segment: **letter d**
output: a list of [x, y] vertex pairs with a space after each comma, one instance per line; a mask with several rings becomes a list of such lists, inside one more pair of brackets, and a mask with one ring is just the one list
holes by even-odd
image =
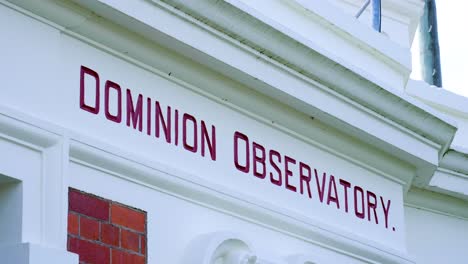
[[[80, 75], [80, 108], [86, 111], [90, 112], [94, 114], [98, 114], [99, 112], [100, 104], [100, 100], [99, 77], [98, 73], [91, 69], [84, 66], [81, 66]], [[95, 81], [95, 93], [96, 93], [94, 106], [88, 105], [85, 102], [85, 74], [94, 77]]]

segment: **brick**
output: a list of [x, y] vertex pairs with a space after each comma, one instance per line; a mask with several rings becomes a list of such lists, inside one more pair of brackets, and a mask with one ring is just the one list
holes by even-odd
[[133, 254], [126, 252], [120, 250], [112, 249], [112, 264], [144, 264], [146, 263], [146, 259], [144, 256]]
[[76, 253], [80, 256], [80, 263], [85, 264], [107, 264], [114, 263], [145, 264], [147, 260], [146, 213], [142, 211], [98, 197], [70, 188], [69, 193], [68, 237], [67, 242], [67, 247], [69, 251]]
[[80, 236], [87, 239], [98, 241], [99, 239], [99, 225], [100, 223], [96, 220], [89, 218], [81, 216], [80, 219]]
[[77, 215], [73, 213], [69, 212], [68, 215], [68, 225], [67, 230], [68, 228], [68, 234], [77, 235], [78, 235], [79, 229], [79, 222], [78, 224], [79, 219], [78, 215]]
[[78, 191], [70, 188], [69, 193], [69, 210], [91, 217], [93, 217], [101, 220], [108, 221], [109, 219], [109, 202], [87, 194]]
[[94, 243], [83, 240], [77, 238], [69, 237], [69, 251], [73, 252], [78, 254], [80, 263], [83, 262], [91, 264], [110, 264], [110, 248], [105, 247]]
[[146, 236], [141, 235], [140, 238], [140, 253], [146, 256], [147, 249]]
[[111, 222], [115, 224], [119, 225], [141, 232], [145, 232], [146, 222], [146, 214], [143, 212], [118, 204], [111, 204]]
[[121, 232], [121, 247], [126, 249], [131, 250], [138, 253], [139, 251], [139, 236], [138, 234], [131, 231], [122, 229]]
[[120, 246], [120, 228], [117, 227], [110, 224], [106, 224], [105, 223], [101, 224], [101, 241], [106, 244], [118, 247]]

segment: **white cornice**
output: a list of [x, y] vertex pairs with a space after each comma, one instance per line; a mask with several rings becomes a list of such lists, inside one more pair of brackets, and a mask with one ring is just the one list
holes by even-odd
[[[240, 41], [272, 59], [303, 75], [319, 81], [328, 87], [389, 119], [390, 119], [419, 134], [444, 146], [451, 141], [455, 128], [426, 107], [409, 97], [394, 87], [379, 83], [375, 77], [362, 75], [346, 68], [347, 63], [340, 59], [334, 60], [331, 54], [319, 54], [326, 44], [319, 47], [303, 39], [293, 31], [289, 31], [282, 25], [265, 18], [265, 14], [258, 13], [236, 1], [228, 1], [240, 5], [236, 6], [220, 2], [213, 3], [209, 0], [197, 1], [197, 3], [182, 1], [172, 0], [167, 2], [175, 7], [171, 12], [178, 12], [182, 11], [202, 23]], [[343, 38], [344, 31], [339, 27], [330, 28], [331, 22], [323, 23], [320, 19], [315, 22], [322, 31]], [[347, 33], [348, 38], [344, 39], [345, 45], [356, 45], [356, 49], [362, 49], [362, 43]], [[326, 12], [322, 10], [327, 5], [320, 5], [320, 10], [322, 17]], [[391, 70], [380, 72], [385, 75], [390, 75]], [[382, 57], [376, 56], [376, 60], [381, 61]], [[353, 65], [360, 65], [355, 60]], [[422, 118], [424, 122], [415, 121]], [[325, 35], [317, 35], [322, 39]], [[158, 6], [160, 1], [154, 1]], [[258, 15], [258, 18], [251, 15]]]
[[439, 167], [434, 174], [427, 188], [443, 193], [466, 200], [468, 201], [468, 154], [462, 153], [458, 151], [454, 150], [449, 150], [443, 157], [440, 163]]
[[467, 153], [463, 153], [459, 151], [451, 149], [451, 150], [447, 151], [443, 157], [440, 163], [440, 167], [447, 169], [449, 169], [456, 172], [465, 174], [465, 176], [468, 180], [468, 155]]
[[460, 96], [443, 89], [431, 86], [424, 82], [411, 80], [408, 84], [406, 89], [407, 93], [424, 102], [433, 107], [435, 111], [439, 110], [442, 115], [447, 115], [446, 119], [450, 119], [458, 121], [459, 130], [458, 130], [454, 140], [449, 148], [441, 158], [438, 168], [426, 186], [419, 186], [449, 195], [468, 200], [468, 150], [465, 146], [456, 144], [465, 144], [466, 132], [466, 126], [465, 121], [468, 117], [468, 98]]
[[[159, 1], [135, 1], [131, 7], [120, 1], [107, 0], [97, 1], [78, 1], [84, 8], [73, 3], [46, 1], [40, 3], [18, 0], [10, 0], [41, 17], [67, 34], [84, 37], [131, 56], [140, 63], [158, 68], [165, 67], [146, 53], [150, 46], [145, 41], [150, 41], [169, 48], [211, 69], [240, 82], [266, 96], [283, 103], [346, 134], [417, 167], [419, 181], [426, 182], [434, 170], [440, 157], [451, 142], [455, 129], [454, 125], [432, 112], [429, 108], [388, 85], [376, 85], [381, 78], [371, 76], [367, 79], [317, 51], [322, 46], [307, 46], [312, 43], [296, 40], [294, 32], [290, 35], [263, 21], [226, 2], [214, 2], [207, 0], [199, 0], [195, 6], [186, 7], [193, 1], [184, 1], [175, 7]], [[343, 31], [338, 27], [333, 28], [331, 22], [316, 21], [315, 28], [331, 37], [343, 39]], [[120, 28], [107, 32], [105, 18], [141, 36], [136, 38]], [[346, 33], [347, 38], [340, 44], [354, 46], [354, 51], [360, 52], [362, 43]], [[370, 53], [365, 57], [385, 66], [381, 56]], [[379, 70], [379, 74], [398, 74], [394, 67]], [[408, 184], [414, 175], [399, 175]], [[221, 97], [222, 88], [208, 91]], [[192, 76], [186, 82], [199, 83], [203, 82]], [[183, 12], [187, 7], [197, 9]], [[201, 89], [212, 89], [200, 84]], [[179, 75], [183, 79], [188, 76]]]
[[462, 200], [432, 191], [415, 188], [412, 188], [407, 194], [405, 198], [405, 205], [411, 207], [421, 209], [432, 212], [440, 214], [458, 218], [468, 220], [468, 203], [466, 200]]
[[447, 117], [450, 118], [450, 115], [459, 116], [463, 118], [468, 118], [468, 98], [460, 95], [458, 95], [445, 89], [430, 85], [423, 81], [417, 80], [409, 80], [406, 88], [406, 92], [410, 95], [416, 98], [437, 109], [441, 109], [441, 112], [445, 112]]
[[[415, 174], [413, 166], [420, 166], [437, 162], [437, 145], [428, 140], [423, 140], [417, 135], [385, 119], [381, 120], [374, 114], [333, 92], [308, 96], [302, 100], [312, 99], [336, 110], [358, 124], [363, 124], [370, 114], [372, 119], [380, 123], [370, 125], [368, 131], [381, 128], [389, 124], [397, 126], [391, 130], [398, 135], [395, 140], [405, 137], [407, 148], [417, 150], [423, 148], [424, 157], [410, 158], [409, 162], [404, 160], [400, 155], [388, 153], [395, 151], [399, 153], [397, 148], [389, 144], [383, 145], [374, 138], [361, 142], [354, 137], [360, 133], [355, 128], [345, 129], [348, 124], [338, 123], [340, 129], [336, 129], [320, 120], [328, 118], [323, 113], [301, 102], [295, 106], [300, 107], [300, 114], [292, 109], [286, 107], [281, 103], [259, 93], [255, 96], [244, 88], [239, 91], [239, 84], [199, 65], [194, 63], [190, 60], [172, 56], [168, 50], [157, 48], [152, 43], [126, 31], [97, 17], [93, 17], [89, 13], [74, 6], [74, 12], [68, 9], [56, 10], [54, 5], [51, 16], [56, 21], [64, 20], [60, 25], [18, 8], [18, 10], [56, 28], [65, 34], [70, 35], [141, 68], [151, 72], [205, 96], [218, 103], [225, 105], [283, 132], [335, 155], [408, 188]], [[298, 88], [302, 88], [313, 91], [316, 85], [321, 89], [327, 89], [317, 83], [302, 82]], [[279, 72], [278, 80], [291, 83], [298, 83], [296, 79]], [[392, 141], [392, 134], [386, 129], [386, 136]], [[272, 89], [260, 84], [258, 88]], [[278, 100], [289, 100], [282, 96]], [[198, 78], [201, 73], [205, 78]], [[159, 40], [160, 35], [153, 36]], [[167, 76], [169, 72], [173, 72], [171, 76]], [[116, 15], [118, 19], [124, 19]]]

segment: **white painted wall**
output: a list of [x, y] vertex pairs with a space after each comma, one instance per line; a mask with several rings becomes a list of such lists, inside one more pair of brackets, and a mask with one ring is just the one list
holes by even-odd
[[[312, 255], [321, 260], [327, 260], [322, 264], [333, 263], [363, 263], [355, 259], [328, 250], [285, 233], [276, 231], [262, 225], [262, 223], [245, 221], [228, 213], [210, 209], [193, 201], [187, 201], [147, 186], [136, 183], [72, 162], [70, 168], [70, 182], [72, 187], [139, 208], [148, 212], [148, 263], [165, 263], [182, 264], [188, 262], [183, 262], [190, 244], [198, 236], [215, 232], [229, 232], [239, 234], [250, 242], [254, 251], [260, 258], [271, 261], [278, 261], [290, 255], [301, 254]], [[121, 191], [125, 189], [125, 195]]]
[[[154, 221], [149, 230], [150, 262], [170, 263], [174, 256], [182, 256], [189, 241], [200, 234], [224, 230], [241, 233], [251, 239], [263, 258], [276, 260], [292, 255], [318, 251], [317, 255], [339, 262], [360, 263], [368, 256], [351, 257], [347, 247], [369, 250], [378, 260], [380, 254], [392, 254], [405, 251], [402, 183], [376, 171], [350, 157], [336, 153], [316, 140], [301, 137], [258, 116], [179, 80], [161, 71], [118, 56], [104, 46], [96, 46], [61, 32], [58, 28], [29, 17], [2, 5], [0, 11], [1, 30], [6, 37], [2, 44], [3, 49], [11, 51], [4, 56], [0, 71], [8, 74], [0, 93], [0, 104], [16, 113], [24, 113], [33, 120], [46, 121], [81, 139], [86, 144], [93, 145], [98, 142], [117, 150], [117, 156], [126, 156], [129, 152], [134, 158], [133, 167], [144, 160], [167, 174], [167, 178], [181, 178], [186, 183], [213, 190], [220, 196], [227, 196], [259, 210], [266, 209], [273, 215], [280, 215], [290, 221], [306, 226], [310, 234], [298, 235], [298, 231], [272, 225], [267, 229], [258, 228], [269, 220], [261, 218], [262, 224], [253, 225], [228, 215], [233, 213], [219, 204], [217, 210], [227, 210], [223, 214], [207, 208], [191, 208], [192, 203], [172, 196], [160, 196], [158, 191], [130, 190], [129, 182], [111, 187], [115, 176], [99, 181], [101, 174], [96, 170], [85, 170], [72, 164], [69, 169], [75, 187], [146, 210]], [[119, 125], [105, 119], [102, 106], [100, 115], [94, 115], [79, 109], [79, 81], [81, 64], [100, 72], [101, 106], [104, 102], [102, 85], [108, 79], [121, 84], [124, 98], [126, 88], [131, 88], [134, 96], [140, 93], [162, 103], [164, 107], [170, 105], [206, 121], [208, 125], [214, 124], [217, 128], [218, 160], [214, 162], [158, 139], [127, 127], [124, 120]], [[375, 202], [380, 205], [380, 196], [392, 200], [389, 226], [385, 228], [382, 209], [379, 205], [379, 224], [355, 217], [353, 200], [349, 197], [350, 213], [345, 213], [341, 202], [341, 210], [317, 201], [317, 193], [312, 201], [299, 194], [272, 185], [249, 174], [242, 174], [234, 168], [232, 156], [232, 134], [237, 130], [246, 133], [251, 139], [265, 145], [267, 149], [273, 148], [300, 161], [306, 162], [323, 173], [334, 174], [337, 180], [341, 177], [378, 195]], [[58, 159], [53, 160], [54, 171], [24, 166], [21, 153], [5, 156], [3, 166], [15, 166], [32, 170], [24, 180], [24, 185], [37, 188], [24, 190], [29, 202], [38, 204], [33, 208], [24, 206], [22, 232], [23, 238], [20, 242], [46, 243], [50, 233], [42, 234], [53, 221], [45, 221], [55, 217], [54, 211], [48, 211], [54, 201], [49, 201], [44, 186], [52, 194], [57, 194], [55, 204], [60, 205], [62, 190], [53, 184], [66, 183], [68, 179], [53, 179], [57, 169], [62, 178], [68, 168], [68, 163], [61, 167], [61, 160], [67, 160], [68, 152], [61, 151], [59, 143]], [[47, 155], [38, 154], [38, 168], [48, 162]], [[0, 172], [10, 176], [22, 170], [16, 168], [9, 170], [4, 168]], [[66, 235], [63, 228], [54, 242], [59, 244]], [[132, 167], [122, 176], [131, 177], [137, 173]], [[297, 163], [292, 182], [298, 187]], [[329, 236], [341, 241], [339, 245], [327, 242]], [[316, 247], [316, 243], [326, 243], [328, 248]], [[173, 54], [172, 60], [181, 60], [180, 55]], [[165, 190], [165, 186], [154, 185], [150, 187]], [[33, 215], [41, 215], [41, 221], [35, 221]], [[340, 191], [337, 195], [344, 202], [344, 194]], [[157, 46], [159, 54], [168, 51]], [[187, 223], [189, 214], [195, 224]], [[16, 153], [0, 145], [5, 152]], [[64, 211], [56, 219], [61, 222]], [[173, 216], [157, 219], [158, 215]], [[37, 225], [30, 231], [28, 224]], [[196, 202], [207, 202], [201, 197]], [[254, 221], [246, 215], [242, 215], [249, 221]], [[132, 202], [124, 199], [139, 199]], [[325, 198], [329, 191], [325, 187]], [[346, 252], [346, 257], [338, 252]], [[198, 66], [190, 64], [183, 67]], [[66, 140], [60, 142], [67, 146]], [[384, 235], [387, 239], [379, 240]], [[352, 197], [351, 189], [348, 196]]]
[[468, 245], [468, 219], [451, 216], [433, 212], [423, 209], [419, 209], [412, 207], [405, 207], [406, 220], [407, 224], [407, 242], [409, 255], [415, 259], [416, 263], [437, 264], [443, 263], [460, 264], [466, 263], [468, 256], [467, 243]]
[[[284, 214], [297, 216], [307, 222], [316, 221], [340, 235], [374, 241], [396, 250], [404, 250], [404, 221], [402, 213], [402, 188], [399, 183], [386, 178], [322, 148], [320, 142], [305, 140], [286, 131], [277, 129], [257, 116], [231, 105], [227, 105], [221, 100], [202, 92], [198, 87], [183, 83], [158, 70], [150, 71], [72, 37], [60, 34], [55, 30], [42, 24], [36, 25], [32, 20], [5, 9], [3, 19], [13, 21], [19, 28], [4, 28], [10, 38], [2, 45], [9, 50], [20, 49], [26, 56], [18, 57], [16, 53], [10, 53], [4, 59], [5, 65], [14, 65], [14, 72], [32, 73], [27, 79], [12, 75], [6, 83], [6, 89], [0, 90], [3, 105], [27, 112], [78, 133], [119, 148], [149, 160], [194, 175], [193, 180], [245, 199], [254, 199], [262, 204], [276, 207]], [[151, 125], [153, 131], [150, 137], [146, 133], [146, 106], [143, 111], [143, 133], [125, 126], [126, 97], [125, 90], [131, 88], [134, 100], [140, 92], [144, 97], [143, 105], [147, 96], [151, 97], [154, 111], [154, 100], [160, 101], [163, 109], [170, 106], [179, 110], [181, 114], [188, 113], [196, 117], [200, 127], [200, 120], [204, 119], [210, 132], [211, 125], [216, 125], [217, 161], [201, 157], [199, 150], [196, 154], [184, 150], [181, 142], [178, 147], [154, 136], [154, 117]], [[268, 149], [280, 151], [282, 163], [278, 164], [283, 172], [283, 184], [281, 188], [270, 183], [268, 177], [262, 181], [250, 173], [244, 174], [236, 170], [233, 164], [233, 135], [236, 130], [249, 136], [251, 145], [254, 140]], [[376, 194], [378, 225], [371, 220], [357, 218], [354, 213], [353, 192], [349, 190], [349, 213], [344, 212], [344, 195], [338, 182], [338, 177], [351, 182], [353, 188], [357, 185]], [[80, 68], [82, 64], [100, 73], [101, 112], [96, 116], [79, 108]], [[123, 121], [119, 124], [107, 120], [104, 115], [104, 84], [107, 79], [122, 85]], [[313, 168], [318, 168], [319, 174], [335, 175], [341, 207], [318, 202]], [[312, 166], [312, 201], [299, 193], [299, 177], [298, 164], [302, 161]], [[298, 188], [296, 193], [285, 189], [284, 158], [286, 154], [297, 160], [296, 165], [290, 165], [294, 175], [290, 178], [291, 183]], [[383, 205], [391, 200], [388, 226], [385, 228]], [[87, 79], [85, 93], [93, 92], [95, 82]], [[40, 47], [24, 47], [25, 43], [42, 42]], [[25, 34], [29, 27], [34, 27], [35, 35]], [[115, 106], [116, 97], [111, 95], [110, 106]], [[41, 38], [41, 32], [51, 37], [47, 39]], [[274, 172], [268, 164], [267, 175]], [[86, 104], [93, 102], [92, 98], [86, 98]], [[21, 69], [22, 65], [27, 65], [27, 71]], [[47, 48], [48, 52], [41, 52], [41, 48]], [[325, 198], [329, 188], [325, 187]], [[379, 195], [386, 201], [381, 203]], [[382, 236], [387, 238], [383, 241], [379, 241]], [[173, 60], [180, 59], [175, 54]], [[5, 73], [13, 69], [4, 69]]]

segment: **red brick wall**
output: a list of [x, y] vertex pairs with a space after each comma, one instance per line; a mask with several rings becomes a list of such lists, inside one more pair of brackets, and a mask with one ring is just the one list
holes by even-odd
[[147, 255], [146, 248], [147, 234], [146, 221], [147, 217], [146, 212], [74, 189], [70, 188], [69, 193], [68, 234], [67, 249], [79, 255], [80, 263], [93, 264], [142, 264], [147, 263]]

